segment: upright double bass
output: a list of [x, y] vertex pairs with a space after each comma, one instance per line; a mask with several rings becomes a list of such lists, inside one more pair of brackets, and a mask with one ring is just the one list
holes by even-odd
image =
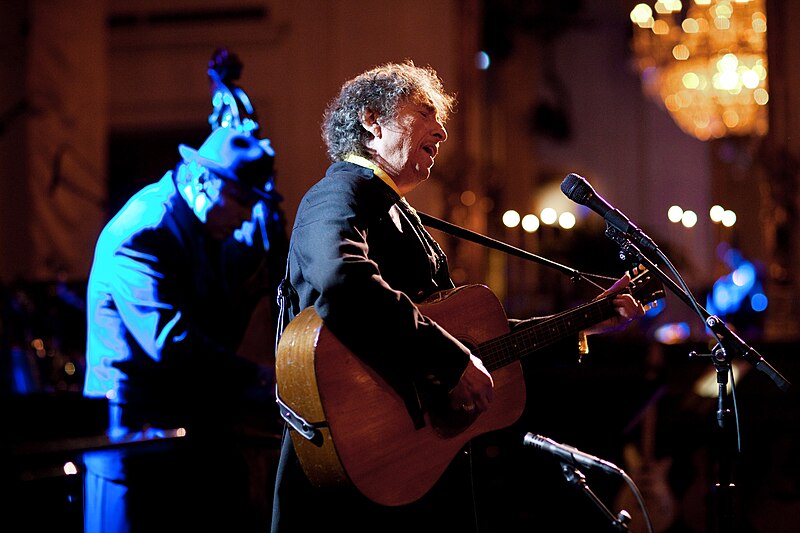
[[[268, 198], [260, 201], [254, 206], [252, 219], [237, 231], [236, 238], [258, 246], [263, 246], [266, 252], [266, 275], [253, 282], [261, 284], [257, 287], [261, 297], [239, 350], [241, 354], [263, 364], [274, 364], [274, 341], [277, 324], [278, 309], [276, 297], [279, 284], [283, 277], [288, 250], [288, 235], [286, 230], [285, 217], [280, 205], [283, 199], [276, 189], [274, 172], [267, 181], [265, 188], [269, 193]], [[263, 140], [260, 123], [251, 101], [246, 93], [237, 83], [242, 71], [243, 65], [238, 56], [225, 48], [215, 50], [208, 65], [212, 111], [208, 118], [212, 131], [221, 127], [231, 127]]]
[[[208, 67], [211, 98], [213, 110], [207, 119], [213, 131], [220, 127], [231, 127], [262, 140], [261, 126], [251, 101], [246, 93], [237, 83], [243, 68], [243, 64], [237, 55], [226, 48], [218, 48], [213, 54]], [[285, 226], [285, 218], [280, 204], [283, 199], [276, 189], [274, 172], [267, 181], [265, 188], [270, 194], [269, 199], [258, 203], [254, 212], [254, 220], [258, 224], [252, 229], [262, 233], [265, 248], [274, 256], [280, 260], [280, 272], [276, 279], [281, 280], [288, 244], [288, 239]]]

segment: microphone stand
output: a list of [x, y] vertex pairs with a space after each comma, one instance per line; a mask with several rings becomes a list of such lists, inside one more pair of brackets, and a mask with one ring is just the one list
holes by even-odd
[[[607, 226], [606, 235], [620, 245], [620, 253], [622, 258], [635, 257], [637, 262], [643, 264], [659, 278], [667, 288], [698, 313], [706, 325], [716, 337], [719, 343], [716, 349], [720, 349], [725, 358], [742, 357], [757, 369], [769, 376], [780, 390], [787, 392], [791, 384], [760, 355], [754, 348], [746, 344], [740, 337], [730, 330], [724, 322], [719, 317], [712, 315], [705, 309], [683, 288], [675, 283], [670, 277], [665, 274], [650, 260], [622, 233], [611, 226]], [[668, 263], [668, 259], [658, 250], [660, 257]]]
[[624, 532], [628, 532], [628, 524], [631, 519], [631, 515], [623, 509], [616, 517], [587, 484], [584, 474], [575, 466], [562, 461], [561, 466], [562, 472], [567, 482], [583, 492], [598, 508], [607, 518], [616, 530]]
[[[725, 350], [718, 344], [709, 356], [715, 368], [718, 386], [718, 394], [716, 418], [717, 422], [716, 430], [720, 439], [719, 444], [716, 448], [719, 452], [716, 457], [718, 462], [717, 481], [711, 490], [715, 498], [719, 532], [734, 531], [735, 518], [734, 507], [736, 492], [736, 486], [733, 480], [732, 469], [734, 448], [727, 436], [733, 429], [727, 424], [733, 412], [728, 407], [730, 401], [727, 392], [728, 380], [731, 370], [731, 358]], [[693, 352], [689, 356], [696, 356], [701, 355]]]
[[[678, 285], [639, 250], [622, 232], [607, 223], [605, 235], [620, 245], [620, 256], [623, 260], [633, 257], [657, 276], [670, 291], [682, 300], [702, 318], [705, 325], [714, 335], [718, 342], [710, 354], [703, 354], [710, 358], [715, 367], [718, 385], [717, 432], [721, 439], [718, 458], [718, 480], [712, 491], [716, 493], [718, 532], [734, 531], [735, 523], [734, 515], [735, 485], [732, 474], [732, 452], [735, 448], [725, 438], [733, 432], [727, 425], [732, 413], [728, 389], [728, 377], [731, 372], [731, 360], [737, 356], [742, 357], [758, 370], [764, 373], [785, 393], [792, 385], [760, 355], [755, 349], [748, 345], [725, 324], [719, 317], [712, 315], [695, 300], [687, 288]], [[655, 246], [656, 252], [670, 267], [679, 279], [681, 278], [661, 251]], [[689, 356], [698, 356], [697, 352], [692, 352]]]

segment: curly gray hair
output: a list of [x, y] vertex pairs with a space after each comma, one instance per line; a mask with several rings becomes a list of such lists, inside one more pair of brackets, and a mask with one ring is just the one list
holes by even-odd
[[436, 112], [438, 120], [444, 124], [455, 105], [455, 96], [444, 91], [442, 82], [435, 70], [430, 67], [417, 67], [410, 59], [400, 63], [387, 63], [369, 70], [346, 82], [342, 87], [339, 94], [328, 105], [323, 116], [322, 137], [326, 144], [329, 157], [333, 161], [339, 161], [351, 154], [369, 157], [365, 145], [371, 135], [362, 125], [360, 119], [367, 110], [388, 118], [395, 118], [400, 104], [407, 102], [417, 103], [431, 106]]

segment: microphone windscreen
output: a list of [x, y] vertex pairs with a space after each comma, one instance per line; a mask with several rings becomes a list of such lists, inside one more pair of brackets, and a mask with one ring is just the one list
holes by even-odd
[[571, 173], [566, 176], [562, 182], [560, 187], [562, 192], [567, 196], [569, 196], [571, 192], [577, 184], [579, 180], [579, 175]]
[[593, 192], [592, 188], [584, 178], [574, 173], [569, 173], [564, 179], [561, 184], [561, 191], [570, 199], [577, 203], [584, 205], [587, 199]]

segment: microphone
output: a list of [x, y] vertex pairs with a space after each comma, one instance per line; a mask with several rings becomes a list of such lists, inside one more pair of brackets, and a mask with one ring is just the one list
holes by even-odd
[[547, 451], [563, 462], [566, 462], [574, 466], [582, 466], [595, 469], [601, 469], [607, 473], [623, 475], [624, 473], [622, 469], [610, 462], [580, 451], [573, 447], [563, 444], [558, 443], [548, 438], [528, 432], [524, 437], [524, 445], [530, 446]]
[[623, 233], [636, 244], [653, 252], [658, 252], [658, 248], [655, 243], [623, 214], [612, 206], [592, 188], [586, 179], [576, 173], [569, 173], [561, 183], [561, 191], [570, 199], [577, 203], [588, 207], [603, 217], [610, 226]]

